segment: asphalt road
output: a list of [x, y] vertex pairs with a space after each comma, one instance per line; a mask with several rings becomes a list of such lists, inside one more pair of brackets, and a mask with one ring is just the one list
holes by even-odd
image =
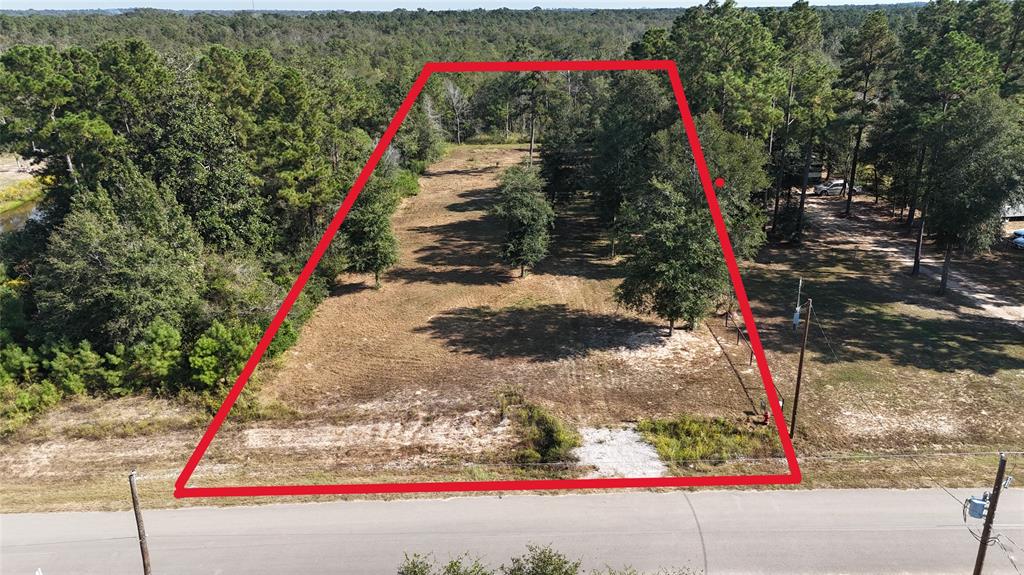
[[[154, 574], [392, 574], [406, 553], [431, 553], [440, 560], [468, 552], [495, 566], [524, 551], [527, 544], [549, 544], [572, 557], [582, 557], [586, 568], [631, 566], [648, 573], [664, 568], [685, 568], [710, 574], [745, 573], [801, 574], [806, 573], [970, 573], [978, 544], [962, 523], [960, 505], [941, 490], [816, 490], [812, 491], [660, 493], [644, 492], [554, 496], [469, 497], [440, 500], [369, 501], [150, 511], [145, 514]], [[0, 572], [6, 575], [55, 575], [68, 573], [141, 574], [141, 563], [131, 512], [18, 514], [0, 516]], [[1011, 488], [1003, 493], [996, 530], [1024, 546], [1024, 490]], [[985, 573], [1017, 573], [999, 546], [989, 549]], [[1024, 549], [1009, 548], [1023, 572]], [[956, 497], [965, 497], [973, 491], [956, 490]]]

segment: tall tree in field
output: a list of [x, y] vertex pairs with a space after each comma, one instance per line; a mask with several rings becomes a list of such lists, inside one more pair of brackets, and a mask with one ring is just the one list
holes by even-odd
[[[942, 32], [952, 25], [944, 11], [934, 14], [926, 13], [925, 23], [934, 23], [935, 28], [916, 30], [912, 37], [911, 52], [902, 71], [901, 94], [906, 101], [915, 108], [917, 123], [916, 129], [922, 133], [921, 146], [915, 180], [922, 184], [920, 193], [916, 189], [911, 199], [911, 213], [920, 204], [921, 220], [913, 270], [919, 269], [928, 209], [935, 192], [942, 185], [938, 155], [947, 138], [947, 120], [965, 100], [973, 96], [998, 91], [1001, 79], [997, 57], [967, 35], [957, 30]], [[940, 2], [935, 11], [943, 6]]]
[[544, 183], [536, 167], [519, 165], [508, 168], [500, 177], [501, 188], [500, 197], [491, 212], [506, 224], [506, 235], [502, 252], [506, 261], [520, 269], [520, 277], [525, 277], [526, 267], [531, 267], [540, 261], [547, 255], [550, 241], [550, 231], [554, 221], [554, 212], [542, 193]]
[[796, 86], [796, 101], [793, 132], [798, 141], [802, 142], [802, 171], [796, 223], [794, 227], [794, 237], [799, 240], [802, 234], [807, 193], [813, 153], [826, 134], [826, 127], [834, 118], [834, 112], [837, 102], [837, 94], [833, 87], [838, 74], [838, 69], [823, 52], [817, 51], [808, 55], [802, 74]]
[[540, 151], [542, 176], [545, 181], [549, 199], [554, 206], [571, 202], [581, 190], [588, 190], [593, 176], [591, 163], [596, 143], [596, 137], [599, 132], [597, 99], [602, 98], [606, 86], [604, 77], [588, 75], [578, 79], [567, 77], [562, 97], [551, 97], [548, 113], [549, 120], [543, 136], [543, 145]]
[[633, 232], [625, 236], [625, 277], [614, 293], [616, 300], [627, 308], [642, 313], [652, 313], [668, 322], [670, 336], [678, 321], [683, 321], [690, 328], [708, 313], [726, 287], [724, 261], [706, 207], [695, 202], [692, 189], [680, 189], [676, 184], [655, 179], [636, 197], [630, 199], [623, 212], [623, 223]]
[[[625, 199], [622, 214], [626, 276], [614, 295], [623, 306], [643, 313], [653, 313], [669, 322], [670, 334], [679, 320], [691, 327], [707, 315], [728, 287], [726, 269], [719, 242], [713, 226], [704, 191], [696, 172], [693, 155], [687, 144], [682, 124], [678, 123], [654, 135], [650, 146], [655, 152], [657, 166], [647, 184]], [[725, 130], [717, 115], [706, 113], [696, 119], [711, 171], [724, 177], [726, 185], [715, 192], [739, 258], [748, 258], [755, 254], [764, 241], [763, 212], [750, 201], [753, 194], [769, 182], [763, 170], [750, 168], [765, 164], [766, 156], [760, 143]]]
[[609, 99], [600, 113], [599, 132], [596, 136], [592, 164], [592, 179], [598, 215], [610, 227], [611, 255], [615, 256], [620, 210], [623, 200], [648, 183], [657, 163], [651, 136], [673, 124], [678, 118], [678, 110], [673, 106], [667, 84], [663, 79], [646, 72], [626, 72], [614, 75], [608, 89]]
[[342, 227], [349, 269], [356, 272], [373, 273], [376, 288], [381, 287], [380, 275], [398, 261], [398, 243], [392, 228], [391, 217], [400, 199], [396, 191], [390, 187], [387, 179], [372, 178], [357, 200]]
[[944, 293], [948, 283], [952, 250], [958, 247], [967, 251], [987, 248], [1000, 234], [1002, 209], [1007, 203], [1024, 199], [1024, 115], [1019, 108], [1002, 100], [994, 93], [972, 96], [950, 114], [945, 124], [945, 138], [937, 147], [929, 220], [930, 225], [945, 253], [939, 292]]
[[847, 195], [845, 214], [850, 214], [862, 144], [865, 130], [871, 123], [880, 102], [888, 97], [891, 75], [891, 67], [897, 55], [897, 39], [889, 27], [888, 19], [883, 12], [873, 12], [865, 20], [856, 34], [851, 37], [843, 47], [841, 80], [844, 86], [853, 93], [855, 101], [850, 109], [851, 121], [854, 131], [854, 143], [849, 176], [846, 183]]

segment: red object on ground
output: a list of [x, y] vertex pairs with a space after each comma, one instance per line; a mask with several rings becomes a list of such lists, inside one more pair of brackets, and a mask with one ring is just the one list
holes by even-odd
[[[670, 60], [618, 61], [456, 62], [434, 62], [426, 63], [315, 248], [187, 462], [175, 483], [174, 496], [178, 498], [422, 492], [452, 492], [667, 487], [790, 484], [801, 482], [801, 474], [794, 449], [788, 435], [776, 392], [745, 290], [686, 98], [676, 63]], [[672, 477], [567, 479], [308, 485], [284, 485], [205, 487], [188, 487], [188, 482], [256, 367], [338, 230], [429, 78], [434, 73], [558, 71], [621, 71], [626, 70], [664, 71], [668, 75], [687, 135], [733, 286], [784, 451], [789, 470], [788, 474]], [[725, 185], [719, 177], [713, 184]]]

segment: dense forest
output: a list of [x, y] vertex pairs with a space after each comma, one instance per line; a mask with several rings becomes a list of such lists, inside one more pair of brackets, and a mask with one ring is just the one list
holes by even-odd
[[[36, 218], [0, 241], [0, 431], [9, 431], [68, 394], [162, 393], [215, 406], [233, 380], [423, 63], [430, 60], [674, 59], [679, 66], [712, 173], [727, 183], [718, 193], [738, 257], [751, 259], [766, 240], [799, 243], [812, 163], [890, 201], [920, 233], [950, 252], [984, 249], [992, 242], [1003, 204], [1021, 195], [1024, 160], [1024, 0], [937, 1], [923, 6], [812, 8], [802, 1], [787, 9], [744, 9], [729, 1], [680, 10], [182, 14], [143, 10], [119, 14], [0, 14], [0, 149], [30, 160], [47, 193]], [[417, 193], [417, 176], [452, 143], [519, 142], [530, 145], [530, 162], [506, 173], [495, 211], [510, 231], [501, 253], [521, 274], [547, 254], [554, 213], [573, 202], [589, 202], [607, 229], [611, 256], [620, 257], [624, 278], [615, 295], [626, 307], [690, 325], [708, 313], [729, 286], [667, 79], [650, 73], [453, 74], [430, 81], [268, 353], [278, 355], [296, 340], [299, 328], [343, 271], [379, 275], [396, 262], [397, 250], [389, 219], [403, 197]]]

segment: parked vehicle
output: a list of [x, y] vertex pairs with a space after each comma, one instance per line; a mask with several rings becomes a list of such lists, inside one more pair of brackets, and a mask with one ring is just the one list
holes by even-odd
[[1014, 238], [1024, 238], [1024, 229], [1013, 230], [1012, 234]]
[[[813, 193], [818, 196], [843, 195], [846, 189], [846, 182], [842, 179], [836, 179], [834, 180], [830, 180], [814, 187]], [[861, 194], [863, 191], [860, 186], [854, 186], [854, 194]]]
[[1020, 236], [1013, 239], [1012, 243], [1015, 248], [1024, 250], [1024, 236]]
[[845, 180], [839, 179], [832, 180], [816, 185], [813, 192], [815, 196], [820, 196], [841, 195], [845, 188]]

